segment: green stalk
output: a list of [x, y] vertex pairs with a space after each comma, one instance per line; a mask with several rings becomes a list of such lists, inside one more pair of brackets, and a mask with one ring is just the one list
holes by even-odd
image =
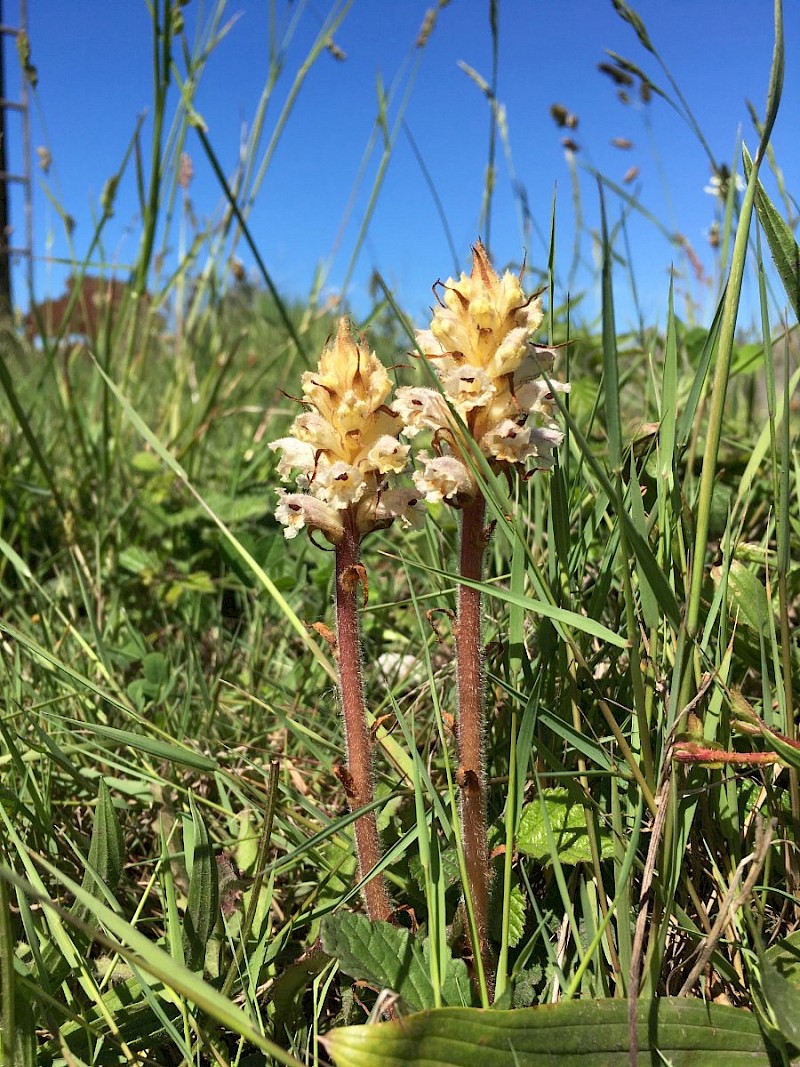
[[[356, 528], [353, 514], [348, 511], [345, 517], [345, 532], [335, 551], [335, 583], [338, 677], [346, 745], [347, 765], [342, 778], [351, 812], [355, 812], [371, 804], [374, 798], [373, 779], [373, 747], [366, 716], [361, 665], [361, 653], [357, 598], [359, 594], [359, 584], [366, 583], [360, 561], [360, 536]], [[358, 817], [354, 824], [360, 881], [364, 879], [381, 861], [382, 853], [374, 808]], [[383, 874], [377, 874], [361, 887], [367, 916], [373, 920], [388, 920], [392, 907]]]
[[[723, 309], [717, 358], [710, 396], [710, 410], [700, 483], [687, 620], [688, 634], [694, 638], [698, 631], [702, 590], [706, 572], [705, 568], [713, 493], [735, 334], [736, 323], [746, 256], [748, 238], [760, 164], [763, 159], [777, 112], [783, 84], [784, 54], [782, 12], [781, 0], [775, 0], [775, 44], [771, 71], [766, 118], [759, 146], [750, 172], [737, 227], [729, 277]], [[689, 699], [692, 673], [687, 670], [683, 680], [680, 707], [685, 706]]]
[[[461, 828], [468, 883], [466, 890], [470, 896], [474, 917], [475, 932], [469, 934], [474, 958], [481, 961], [490, 997], [494, 986], [494, 966], [488, 936], [489, 884], [486, 783], [483, 749], [484, 722], [483, 711], [484, 684], [481, 637], [482, 594], [475, 588], [460, 584], [458, 596], [458, 621], [456, 635], [458, 701], [459, 711], [457, 733], [459, 763], [457, 780], [461, 793]], [[480, 493], [462, 509], [460, 575], [476, 582], [481, 582], [485, 537], [485, 499]]]

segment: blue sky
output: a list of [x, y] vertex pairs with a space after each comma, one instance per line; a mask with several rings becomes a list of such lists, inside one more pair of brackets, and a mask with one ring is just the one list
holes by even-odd
[[[487, 0], [454, 0], [442, 10], [425, 50], [413, 46], [430, 0], [355, 0], [334, 37], [346, 60], [322, 53], [305, 80], [257, 194], [249, 220], [258, 248], [279, 288], [290, 297], [309, 294], [317, 269], [324, 268], [324, 292], [339, 292], [347, 280], [346, 298], [358, 313], [367, 309], [369, 275], [378, 269], [414, 319], [425, 315], [432, 283], [456, 267], [437, 210], [405, 129], [399, 132], [372, 220], [351, 275], [348, 269], [380, 160], [380, 145], [364, 161], [376, 119], [378, 78], [391, 91], [389, 126], [401, 112], [443, 204], [462, 268], [467, 265], [470, 243], [488, 230], [481, 214], [490, 112], [484, 95], [458, 64], [464, 62], [488, 80], [493, 66]], [[576, 229], [570, 172], [549, 106], [558, 102], [577, 115], [578, 168], [584, 228], [597, 229], [598, 189], [586, 166], [619, 183], [630, 167], [641, 168], [627, 189], [671, 231], [683, 232], [710, 278], [716, 266], [706, 235], [720, 205], [703, 190], [712, 174], [708, 157], [682, 118], [663, 100], [623, 105], [611, 80], [596, 68], [609, 48], [642, 67], [657, 85], [667, 88], [666, 76], [607, 0], [500, 0], [498, 101], [505, 107], [514, 176], [499, 141], [490, 239], [497, 264], [519, 261], [524, 250], [531, 265], [545, 267], [553, 196], [556, 189], [559, 283], [566, 286]], [[37, 297], [61, 292], [70, 252], [55, 203], [75, 219], [74, 252], [86, 255], [103, 185], [119, 167], [139, 117], [145, 115], [141, 141], [147, 165], [153, 108], [151, 22], [145, 0], [29, 0], [29, 31], [39, 83], [33, 110], [33, 145], [48, 147], [54, 163], [48, 176], [35, 168], [35, 282]], [[641, 0], [632, 3], [698, 120], [716, 160], [731, 164], [739, 132], [753, 151], [756, 139], [745, 101], [763, 115], [772, 49], [772, 4], [766, 0]], [[222, 20], [234, 22], [208, 59], [195, 101], [225, 173], [236, 167], [243, 130], [250, 129], [269, 70], [271, 9], [278, 43], [286, 40], [283, 68], [270, 97], [260, 151], [264, 150], [311, 44], [334, 6], [333, 0], [229, 0]], [[653, 225], [634, 212], [627, 221], [630, 252], [645, 318], [663, 323], [670, 265], [676, 252]], [[800, 32], [799, 4], [788, 0], [785, 13], [788, 48], [785, 94], [772, 142], [789, 189], [797, 191], [800, 167], [798, 53], [790, 47]], [[136, 255], [140, 232], [134, 168], [130, 166], [120, 185], [115, 212], [103, 240], [104, 267], [124, 277]], [[195, 167], [189, 194], [199, 222], [219, 219], [223, 198], [198, 139], [191, 132], [186, 147]], [[571, 284], [586, 294], [581, 308], [590, 318], [598, 306], [592, 287], [592, 241], [584, 231], [581, 267]], [[680, 283], [706, 319], [713, 306], [713, 289], [692, 277], [684, 258]], [[189, 42], [220, 4], [191, 0], [185, 11]], [[165, 245], [164, 276], [177, 268], [181, 238], [174, 228]], [[517, 189], [524, 188], [533, 223], [532, 235], [521, 232]], [[8, 118], [8, 151], [18, 167], [20, 146], [18, 119]], [[629, 322], [634, 310], [620, 275], [619, 316]], [[7, 77], [12, 98], [18, 76], [10, 46]], [[27, 305], [23, 274], [17, 270], [15, 298]], [[612, 194], [607, 204], [612, 225], [623, 208]], [[21, 203], [14, 197], [12, 222], [22, 231]], [[4, 21], [14, 24], [16, 3], [5, 0]], [[236, 251], [251, 272], [253, 260], [242, 244]], [[634, 142], [628, 151], [611, 146], [612, 137]], [[173, 115], [179, 96], [174, 85], [167, 111]]]

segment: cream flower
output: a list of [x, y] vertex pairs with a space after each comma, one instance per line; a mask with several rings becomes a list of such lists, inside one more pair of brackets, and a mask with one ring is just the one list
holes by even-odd
[[407, 438], [412, 438], [425, 429], [437, 430], [449, 422], [449, 411], [446, 402], [440, 393], [433, 389], [421, 387], [399, 387], [391, 409], [398, 414], [403, 424], [402, 432]]
[[441, 379], [444, 391], [458, 411], [463, 416], [474, 408], [486, 407], [497, 391], [489, 374], [481, 368], [465, 363], [443, 374]]
[[405, 468], [408, 460], [409, 446], [401, 443], [395, 437], [388, 435], [382, 435], [368, 452], [366, 459], [369, 464], [381, 473], [389, 473], [400, 474]]
[[422, 527], [425, 518], [424, 499], [421, 493], [415, 489], [389, 490], [370, 502], [371, 511], [364, 507], [359, 508], [359, 529], [365, 522], [368, 529], [389, 527], [393, 521], [398, 520], [404, 529]]
[[335, 508], [341, 510], [361, 499], [367, 489], [367, 483], [361, 470], [340, 460], [329, 462], [320, 463], [313, 479], [309, 484], [309, 488], [312, 493]]
[[313, 471], [315, 466], [315, 450], [310, 444], [291, 437], [287, 437], [271, 442], [269, 446], [271, 450], [281, 450], [282, 454], [279, 460], [277, 470], [282, 481], [286, 482], [290, 480], [292, 471], [299, 468], [307, 478]]
[[415, 476], [415, 483], [429, 501], [446, 500], [459, 506], [479, 491], [465, 458], [468, 447], [459, 424], [463, 423], [483, 454], [496, 469], [534, 462], [538, 469], [552, 464], [552, 451], [563, 438], [553, 420], [553, 390], [569, 388], [547, 383], [556, 352], [552, 347], [534, 345], [530, 340], [543, 319], [539, 296], [526, 297], [520, 277], [507, 272], [500, 278], [492, 267], [480, 241], [474, 246], [472, 272], [440, 284], [439, 302], [428, 329], [416, 332], [417, 345], [440, 380], [442, 391], [416, 387], [399, 389], [393, 407], [405, 424], [402, 433], [410, 439], [423, 430], [433, 431], [433, 444], [438, 456], [430, 458], [420, 453], [424, 469]]
[[331, 543], [336, 544], [341, 540], [344, 530], [340, 515], [337, 511], [309, 494], [290, 494], [278, 488], [279, 501], [275, 514], [278, 521], [285, 527], [284, 533], [285, 539], [293, 539], [303, 527], [322, 532]]
[[[519, 277], [507, 272], [500, 279], [491, 266], [484, 246], [478, 241], [473, 250], [473, 266], [471, 275], [462, 274], [459, 280], [449, 279], [443, 284], [442, 304], [436, 308], [430, 329], [417, 335], [417, 340], [423, 352], [432, 358], [447, 353], [458, 362], [464, 362], [485, 369], [493, 378], [514, 372], [526, 355], [528, 340], [539, 326], [543, 317], [540, 299], [526, 297]], [[430, 345], [430, 334], [436, 340], [436, 350]]]
[[455, 503], [459, 503], [475, 495], [477, 487], [469, 469], [464, 462], [452, 455], [430, 457], [424, 452], [420, 452], [417, 457], [423, 465], [423, 470], [414, 471], [413, 480], [419, 491], [429, 503], [438, 503], [444, 500]]
[[294, 420], [290, 435], [273, 442], [270, 447], [282, 451], [277, 470], [284, 482], [297, 470], [296, 483], [306, 494], [281, 494], [276, 517], [286, 528], [285, 537], [294, 537], [302, 527], [321, 530], [330, 542], [337, 543], [346, 524], [363, 536], [371, 530], [388, 526], [394, 517], [401, 517], [402, 508], [392, 513], [383, 501], [392, 494], [386, 491], [388, 476], [400, 473], [406, 465], [410, 446], [397, 440], [397, 433], [403, 428], [400, 415], [385, 404], [390, 391], [389, 375], [374, 353], [354, 340], [347, 319], [341, 318], [335, 340], [324, 349], [317, 369], [302, 374], [303, 401], [307, 409]]

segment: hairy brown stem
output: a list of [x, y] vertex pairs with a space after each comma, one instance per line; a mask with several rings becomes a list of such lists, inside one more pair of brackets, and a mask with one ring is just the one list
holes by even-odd
[[[358, 603], [365, 577], [360, 565], [360, 537], [351, 516], [346, 515], [344, 536], [336, 548], [336, 577], [335, 586], [337, 633], [337, 650], [340, 696], [344, 723], [347, 763], [346, 773], [342, 776], [351, 812], [372, 803], [373, 798], [373, 748], [366, 717], [361, 666], [361, 652], [359, 636]], [[375, 813], [373, 809], [355, 820], [355, 835], [360, 879], [381, 862], [382, 854]], [[367, 914], [371, 920], [387, 920], [392, 910], [384, 876], [379, 873], [361, 888]]]
[[[477, 933], [478, 945], [472, 944], [473, 955], [481, 960], [490, 994], [494, 984], [494, 965], [488, 937], [489, 884], [486, 785], [483, 752], [484, 719], [483, 714], [482, 613], [481, 593], [462, 584], [459, 588], [456, 639], [459, 714], [457, 731], [459, 764], [458, 781], [461, 792], [461, 819], [466, 868]], [[480, 582], [485, 544], [485, 500], [480, 494], [462, 510], [460, 573], [465, 578]]]

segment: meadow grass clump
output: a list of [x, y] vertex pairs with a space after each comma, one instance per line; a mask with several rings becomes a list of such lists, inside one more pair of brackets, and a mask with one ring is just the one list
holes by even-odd
[[[798, 1053], [798, 611], [797, 326], [783, 322], [782, 300], [800, 314], [800, 286], [790, 198], [778, 210], [766, 187], [779, 170], [768, 141], [780, 98], [783, 28], [778, 4], [772, 85], [755, 155], [743, 154], [744, 190], [729, 180], [720, 230], [719, 306], [706, 324], [677, 314], [673, 285], [663, 285], [663, 327], [620, 328], [614, 308], [632, 275], [624, 227], [630, 210], [647, 216], [637, 193], [601, 180], [597, 322], [559, 296], [558, 268], [565, 255], [556, 211], [544, 271], [504, 271], [487, 222], [469, 272], [447, 279], [428, 327], [418, 333], [379, 278], [367, 314], [280, 297], [246, 215], [302, 82], [345, 16], [336, 5], [314, 39], [268, 145], [259, 146], [286, 42], [274, 40], [275, 63], [235, 180], [227, 182], [191, 98], [223, 35], [221, 2], [194, 43], [186, 39], [177, 5], [161, 0], [154, 19], [155, 143], [139, 153], [144, 233], [127, 285], [106, 283], [107, 264], [77, 261], [69, 296], [108, 294], [85, 337], [77, 330], [30, 340], [3, 326], [0, 366], [0, 1050], [4, 1063], [319, 1064], [423, 1063], [432, 1053], [451, 1063], [608, 1063], [790, 1064]], [[176, 271], [169, 275], [170, 220], [183, 200], [188, 147], [216, 166], [226, 204], [220, 224], [193, 230]], [[749, 271], [759, 298], [759, 322], [744, 330], [741, 291]], [[656, 47], [631, 9], [615, 4], [650, 59]], [[260, 276], [242, 279], [233, 252], [249, 244]], [[380, 97], [374, 142], [390, 153], [385, 98]], [[653, 98], [686, 107], [669, 77]], [[508, 138], [498, 98], [487, 94], [496, 133]], [[167, 106], [174, 63], [183, 71], [173, 116]], [[93, 248], [101, 247], [108, 215], [102, 209]]]

